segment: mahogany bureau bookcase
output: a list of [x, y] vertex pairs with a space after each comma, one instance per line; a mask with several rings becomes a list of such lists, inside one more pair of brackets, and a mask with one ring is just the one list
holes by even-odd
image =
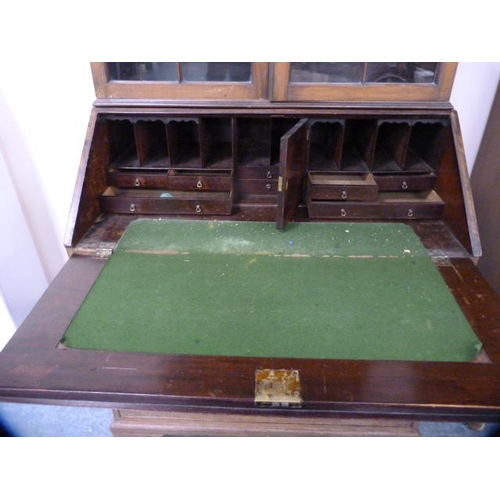
[[115, 409], [114, 435], [416, 435], [418, 420], [493, 422], [500, 421], [500, 300], [474, 266], [481, 250], [457, 113], [448, 103], [457, 63], [113, 63], [91, 63], [97, 98], [92, 109], [65, 240], [70, 259], [0, 355], [0, 399], [4, 401], [97, 406]]

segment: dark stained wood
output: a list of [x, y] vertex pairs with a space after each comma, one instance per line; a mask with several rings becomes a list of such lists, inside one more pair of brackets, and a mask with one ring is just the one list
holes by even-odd
[[444, 218], [466, 249], [474, 256], [479, 256], [481, 252], [477, 229], [477, 222], [475, 216], [462, 143], [459, 137], [459, 126], [457, 121], [456, 114], [452, 114], [453, 129], [448, 128], [446, 132], [454, 138], [443, 142], [442, 160], [439, 169], [438, 179], [436, 180], [435, 189], [446, 204]]
[[304, 178], [306, 173], [308, 148], [307, 137], [307, 120], [303, 119], [298, 123], [281, 139], [280, 160], [280, 178], [278, 184], [278, 199], [277, 228], [283, 229], [287, 221], [291, 220], [302, 196], [302, 192], [304, 185]]
[[106, 124], [97, 120], [97, 114], [94, 110], [91, 115], [80, 166], [73, 199], [70, 211], [69, 220], [64, 242], [67, 247], [74, 247], [89, 229], [98, 217], [101, 211], [99, 197], [107, 187], [106, 170], [110, 162], [109, 135], [109, 130]]

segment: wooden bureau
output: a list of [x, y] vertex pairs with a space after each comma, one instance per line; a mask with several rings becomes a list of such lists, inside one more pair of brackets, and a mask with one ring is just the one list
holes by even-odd
[[[65, 243], [71, 258], [0, 355], [0, 399], [6, 401], [101, 406], [115, 409], [115, 435], [416, 435], [414, 422], [425, 420], [497, 422], [500, 418], [500, 300], [474, 266], [481, 249], [457, 114], [448, 101], [456, 63], [92, 63], [97, 99], [91, 112]], [[61, 347], [61, 340], [130, 223], [139, 219], [197, 221], [267, 222], [286, 232], [290, 223], [400, 223], [414, 230], [483, 347], [479, 356], [471, 361], [432, 361], [381, 359], [313, 359], [153, 353]], [[264, 368], [276, 370], [292, 368], [300, 373], [301, 404], [298, 408], [283, 402], [267, 407], [256, 404], [256, 372]]]

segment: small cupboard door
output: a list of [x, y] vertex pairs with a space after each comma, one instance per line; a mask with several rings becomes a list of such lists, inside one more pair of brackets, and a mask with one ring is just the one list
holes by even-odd
[[301, 199], [306, 172], [308, 149], [308, 119], [302, 119], [288, 132], [281, 138], [280, 149], [280, 157], [278, 189], [278, 202], [277, 225], [278, 229], [283, 229], [287, 221], [291, 220], [298, 205]]
[[247, 62], [95, 62], [91, 64], [96, 94], [99, 99], [177, 100], [204, 101], [260, 100], [268, 98], [269, 63]]
[[273, 63], [271, 100], [276, 101], [396, 101], [448, 101], [450, 95], [457, 63], [418, 62], [412, 63], [388, 62], [280, 62]]

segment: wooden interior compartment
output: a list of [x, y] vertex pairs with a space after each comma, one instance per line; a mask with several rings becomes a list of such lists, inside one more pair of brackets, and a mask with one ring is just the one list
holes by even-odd
[[346, 201], [350, 200], [365, 201], [376, 201], [378, 194], [378, 187], [371, 173], [318, 173], [308, 172], [307, 187], [309, 195], [312, 200], [331, 200]]
[[201, 158], [202, 166], [207, 168], [222, 169], [233, 169], [235, 164], [234, 149], [234, 143], [233, 139], [234, 135], [235, 119], [228, 117], [202, 117], [200, 120], [200, 136]]
[[200, 119], [193, 117], [180, 117], [178, 118], [168, 118], [167, 123], [167, 138], [168, 148], [170, 155], [170, 163], [171, 167], [184, 168], [198, 168], [202, 167], [201, 156], [200, 133]]
[[410, 121], [398, 120], [385, 121], [381, 120], [378, 124], [375, 152], [372, 171], [379, 173], [388, 173], [401, 172], [405, 170], [409, 142], [411, 129], [411, 125]]
[[344, 136], [345, 120], [339, 119], [315, 119], [310, 121], [310, 133], [309, 150], [308, 167], [309, 171], [336, 171], [340, 169], [342, 154], [342, 148]]
[[122, 189], [109, 186], [100, 198], [102, 208], [106, 213], [121, 214], [134, 214], [157, 215], [170, 214], [203, 215], [207, 214], [216, 215], [231, 215], [233, 192], [229, 191], [204, 191], [200, 192], [186, 191], [172, 191], [145, 189]]
[[238, 118], [236, 121], [236, 156], [237, 166], [243, 166], [266, 167], [271, 165], [271, 121], [267, 118]]
[[347, 172], [358, 172], [369, 171], [372, 166], [375, 148], [377, 125], [376, 120], [366, 119], [347, 119], [345, 123], [344, 139], [343, 143], [340, 170]]
[[438, 171], [442, 159], [444, 147], [444, 143], [449, 135], [450, 125], [447, 119], [430, 119], [426, 120], [416, 120], [412, 127], [408, 150], [408, 154], [405, 166], [405, 170], [409, 172], [427, 172]]
[[139, 162], [135, 135], [134, 124], [131, 120], [125, 119], [115, 119], [111, 120], [105, 120], [109, 131], [109, 165], [113, 168], [119, 169], [126, 168], [139, 168]]
[[134, 127], [137, 153], [140, 167], [150, 169], [166, 169], [170, 167], [168, 150], [166, 126], [164, 122], [160, 120], [143, 120], [135, 122]]
[[379, 193], [377, 201], [369, 202], [352, 202], [313, 200], [308, 196], [307, 203], [310, 218], [329, 219], [353, 219], [376, 220], [439, 220], [443, 218], [445, 204], [435, 191], [428, 192], [398, 193]]

